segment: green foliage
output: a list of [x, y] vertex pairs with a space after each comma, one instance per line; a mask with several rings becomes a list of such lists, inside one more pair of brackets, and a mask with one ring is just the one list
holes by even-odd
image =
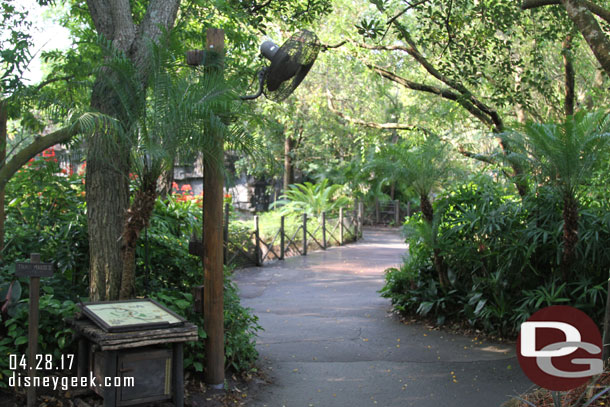
[[31, 25], [27, 18], [28, 12], [24, 10], [13, 0], [6, 0], [1, 3], [2, 15], [0, 18], [0, 30], [3, 34], [0, 40], [0, 99], [10, 95], [14, 92], [20, 89], [23, 85], [21, 81], [23, 73], [26, 70], [31, 59], [30, 48], [32, 44], [32, 40], [28, 31]]
[[280, 206], [280, 212], [284, 215], [307, 213], [309, 216], [318, 217], [324, 212], [330, 213], [338, 211], [339, 208], [348, 206], [350, 202], [348, 197], [342, 194], [343, 185], [329, 185], [326, 179], [316, 184], [309, 182], [302, 184], [291, 185], [288, 191], [286, 191], [280, 200], [274, 202], [273, 207]]
[[[535, 194], [522, 199], [514, 195], [511, 187], [506, 187], [487, 176], [477, 176], [466, 182], [455, 186], [437, 197], [434, 207], [439, 223], [435, 241], [431, 239], [429, 228], [418, 213], [406, 221], [405, 226], [409, 255], [401, 269], [386, 270], [386, 284], [380, 293], [390, 299], [398, 311], [435, 317], [440, 324], [448, 319], [463, 321], [491, 333], [514, 336], [522, 322], [538, 309], [549, 305], [564, 304], [574, 306], [584, 311], [598, 323], [602, 321], [607, 292], [607, 271], [610, 267], [610, 258], [605, 249], [610, 243], [610, 228], [601, 203], [584, 199], [580, 201], [584, 216], [579, 217], [579, 230], [583, 236], [577, 247], [578, 254], [575, 268], [582, 271], [571, 281], [560, 281], [561, 241], [562, 237], [561, 198], [553, 188], [540, 187]], [[438, 286], [430, 259], [433, 246], [439, 249], [448, 265], [451, 288], [444, 293]]]
[[508, 160], [515, 160], [529, 164], [531, 174], [536, 174], [538, 181], [556, 186], [565, 194], [574, 195], [582, 183], [591, 178], [592, 173], [608, 156], [607, 147], [610, 143], [610, 116], [606, 111], [601, 111], [589, 113], [583, 110], [568, 118], [562, 123], [558, 124], [552, 123], [548, 124], [530, 123], [525, 126], [523, 133], [512, 132], [506, 135], [505, 139], [518, 147], [520, 151], [509, 156]]
[[[73, 333], [65, 324], [64, 319], [73, 317], [77, 310], [77, 306], [74, 301], [62, 299], [56, 295], [54, 288], [50, 285], [45, 284], [42, 288], [39, 305], [39, 341], [38, 354], [52, 354], [54, 360], [59, 360], [63, 354], [76, 354], [76, 346], [73, 340]], [[21, 356], [26, 355], [28, 338], [27, 326], [28, 322], [28, 299], [22, 299], [19, 303], [25, 305], [19, 308], [14, 316], [2, 321], [0, 330], [3, 334], [0, 344], [0, 388], [7, 387], [8, 378], [13, 372], [9, 370], [9, 354]]]
[[[252, 314], [250, 309], [243, 308], [240, 304], [237, 287], [231, 280], [230, 273], [226, 270], [224, 284], [224, 308], [225, 330], [225, 365], [237, 371], [246, 371], [252, 369], [258, 357], [258, 353], [255, 347], [256, 333], [262, 329], [258, 322], [258, 318]], [[155, 291], [151, 296], [199, 327], [199, 341], [188, 343], [185, 348], [184, 364], [186, 369], [191, 369], [202, 373], [205, 359], [205, 340], [207, 336], [203, 328], [204, 324], [203, 315], [194, 311], [192, 294], [183, 292], [179, 290], [166, 288]]]
[[[56, 271], [53, 277], [45, 279], [40, 298], [40, 353], [54, 354], [58, 358], [61, 353], [75, 353], [70, 331], [62, 319], [74, 316], [79, 298], [88, 297], [88, 250], [83, 178], [77, 174], [69, 175], [61, 172], [55, 157], [48, 152], [33, 160], [16, 175], [7, 186], [7, 241], [0, 270], [0, 356], [0, 387], [7, 387], [8, 354], [25, 354], [27, 343], [27, 318], [28, 288], [27, 279], [14, 279], [14, 261], [27, 261], [31, 252], [40, 253], [43, 261], [54, 262]], [[205, 338], [202, 315], [193, 313], [190, 287], [202, 283], [201, 260], [188, 254], [188, 241], [193, 232], [201, 230], [201, 208], [193, 201], [170, 198], [164, 201], [157, 200], [150, 227], [139, 243], [137, 254], [138, 274], [137, 286], [139, 295], [156, 298], [199, 326], [200, 337]], [[254, 337], [260, 328], [257, 317], [240, 305], [237, 288], [227, 271], [225, 275], [225, 314], [227, 366], [239, 370], [250, 370], [257, 356]], [[204, 353], [204, 340], [188, 346], [184, 357], [190, 368], [200, 372]], [[147, 255], [149, 264], [155, 264], [150, 270], [145, 267]]]

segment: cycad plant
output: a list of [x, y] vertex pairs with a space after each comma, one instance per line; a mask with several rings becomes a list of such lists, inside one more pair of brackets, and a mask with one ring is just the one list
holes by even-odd
[[328, 185], [328, 179], [325, 179], [316, 184], [310, 182], [306, 182], [302, 184], [293, 184], [289, 188], [282, 196], [280, 200], [274, 202], [273, 207], [279, 207], [282, 215], [301, 214], [305, 213], [309, 216], [316, 217], [320, 216], [324, 212], [332, 212], [349, 205], [350, 201], [348, 197], [342, 194], [343, 185]]
[[526, 125], [523, 132], [513, 132], [506, 136], [520, 146], [521, 153], [514, 153], [512, 158], [528, 162], [532, 173], [541, 184], [547, 184], [555, 188], [561, 197], [562, 201], [563, 231], [563, 245], [561, 263], [562, 278], [567, 282], [576, 257], [576, 247], [578, 242], [579, 194], [584, 193], [583, 187], [591, 177], [595, 168], [610, 156], [608, 149], [610, 141], [610, 117], [607, 112], [597, 112], [589, 113], [582, 111], [568, 118], [562, 123], [551, 123], [547, 124], [531, 123]]
[[[437, 225], [431, 199], [431, 193], [440, 187], [456, 173], [456, 166], [454, 161], [450, 159], [449, 151], [449, 145], [434, 137], [430, 137], [419, 145], [410, 145], [404, 142], [386, 146], [371, 162], [367, 167], [374, 172], [376, 177], [384, 177], [392, 181], [409, 185], [419, 196], [422, 216], [431, 232], [437, 229]], [[432, 232], [428, 241], [432, 244], [433, 254], [433, 260], [440, 284], [443, 289], [447, 288], [450, 284], [448, 276], [446, 263], [436, 243], [436, 234]]]
[[220, 74], [208, 71], [181, 70], [169, 52], [151, 44], [151, 51], [154, 55], [147, 93], [142, 93], [138, 78], [127, 59], [115, 59], [111, 67], [117, 74], [111, 85], [120, 97], [123, 111], [128, 119], [122, 136], [127, 138], [131, 149], [131, 174], [134, 191], [130, 206], [126, 214], [121, 239], [121, 253], [123, 265], [119, 298], [124, 299], [132, 297], [135, 292], [135, 258], [137, 242], [141, 232], [148, 224], [161, 187], [159, 181], [162, 175], [171, 170], [178, 156], [184, 160], [193, 159], [198, 153], [203, 153], [205, 159], [211, 159], [207, 154], [215, 139], [221, 139], [245, 149], [250, 147], [246, 134], [230, 124], [236, 107], [236, 98], [231, 87]]

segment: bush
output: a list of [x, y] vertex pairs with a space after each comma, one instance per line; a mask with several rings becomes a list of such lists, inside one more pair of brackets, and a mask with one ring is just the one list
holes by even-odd
[[[559, 304], [571, 305], [583, 310], [601, 325], [606, 295], [607, 272], [610, 268], [610, 258], [606, 249], [610, 244], [610, 217], [605, 206], [589, 197], [580, 201], [581, 209], [577, 263], [568, 281], [562, 281], [560, 269], [562, 233], [561, 199], [551, 188], [541, 187], [523, 199], [513, 194], [510, 189], [486, 176], [477, 176], [467, 182], [455, 186], [438, 197], [434, 203], [438, 229], [432, 230], [417, 214], [405, 222], [405, 231], [410, 255], [400, 269], [386, 269], [386, 284], [380, 293], [391, 299], [395, 308], [402, 312], [436, 317], [440, 324], [447, 319], [462, 321], [491, 333], [514, 337], [522, 322], [538, 309], [545, 306]], [[440, 289], [431, 260], [432, 248], [437, 248], [447, 264], [451, 287], [446, 290]]]

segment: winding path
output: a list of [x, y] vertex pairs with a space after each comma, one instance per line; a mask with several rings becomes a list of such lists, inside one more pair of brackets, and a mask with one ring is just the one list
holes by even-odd
[[474, 337], [466, 337], [428, 329], [420, 324], [405, 325], [389, 314], [390, 302], [380, 297], [377, 291], [384, 285], [383, 269], [400, 264], [407, 249], [397, 230], [365, 229], [364, 239], [354, 244], [311, 253], [307, 256], [290, 258], [264, 267], [245, 269], [236, 273], [236, 281], [240, 288], [243, 305], [254, 309], [265, 331], [260, 333], [257, 344], [261, 357], [261, 366], [274, 381], [254, 395], [248, 406], [288, 407], [379, 406], [383, 407], [496, 406], [529, 388], [531, 384], [519, 368], [512, 345], [483, 342]]

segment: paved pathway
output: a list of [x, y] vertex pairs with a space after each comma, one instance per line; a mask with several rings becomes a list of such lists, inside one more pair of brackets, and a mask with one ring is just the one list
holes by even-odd
[[377, 292], [383, 285], [383, 269], [400, 264], [406, 248], [397, 230], [368, 229], [358, 243], [292, 258], [265, 267], [245, 269], [238, 272], [236, 280], [240, 288], [243, 305], [253, 308], [265, 330], [259, 337], [257, 347], [261, 356], [261, 365], [274, 381], [254, 396], [249, 406], [288, 407], [381, 406], [385, 407], [498, 406], [510, 397], [526, 390], [531, 384], [521, 372], [513, 350], [514, 346], [482, 342], [473, 337], [467, 337], [431, 330], [419, 325], [406, 325], [389, 315], [390, 300], [381, 298]]

